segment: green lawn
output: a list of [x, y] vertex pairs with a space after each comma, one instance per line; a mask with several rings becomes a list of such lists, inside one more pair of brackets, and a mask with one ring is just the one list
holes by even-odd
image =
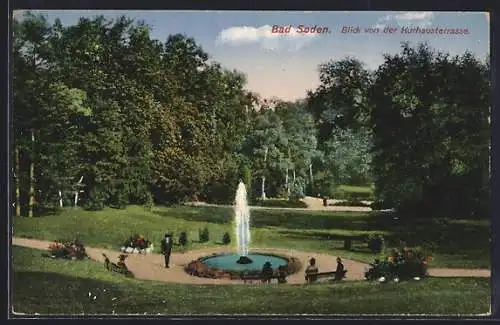
[[338, 188], [338, 190], [346, 192], [357, 193], [372, 193], [373, 191], [372, 186], [368, 185], [364, 186], [346, 185], [339, 185]]
[[[283, 210], [252, 210], [251, 225], [253, 247], [265, 247], [288, 248], [306, 251], [326, 252], [346, 258], [370, 262], [376, 257], [368, 251], [366, 243], [355, 241], [351, 250], [347, 251], [343, 249], [343, 240], [347, 237], [363, 236], [370, 233], [381, 233], [386, 236], [389, 246], [398, 244], [401, 239], [413, 246], [434, 246], [434, 260], [430, 267], [450, 267], [485, 268], [490, 266], [490, 230], [488, 221], [460, 221], [427, 219], [408, 222], [393, 219], [391, 215], [358, 212], [301, 211]], [[122, 210], [108, 208], [101, 211], [86, 211], [79, 209], [64, 209], [61, 214], [39, 218], [14, 218], [14, 236], [52, 240], [76, 237], [80, 238], [86, 245], [114, 249], [118, 249], [125, 240], [136, 232], [145, 236], [154, 242], [157, 249], [165, 231], [173, 232], [175, 239], [181, 231], [187, 231], [190, 241], [188, 249], [219, 245], [224, 231], [233, 234], [233, 212], [231, 208], [221, 207], [154, 207], [150, 212], [139, 206], [130, 206], [126, 209]], [[198, 230], [206, 226], [210, 229], [210, 239], [209, 243], [198, 243]]]
[[43, 256], [41, 251], [13, 246], [13, 307], [15, 312], [30, 314], [113, 314], [147, 314], [151, 315], [164, 314], [380, 314], [475, 314], [488, 312], [490, 300], [490, 279], [442, 279], [432, 278], [421, 281], [382, 284], [372, 282], [302, 285], [187, 285], [159, 283], [126, 278], [106, 271], [102, 264], [88, 260], [82, 261], [54, 260]]

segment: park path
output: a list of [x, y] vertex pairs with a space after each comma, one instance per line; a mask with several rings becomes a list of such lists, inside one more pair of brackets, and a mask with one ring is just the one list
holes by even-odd
[[[228, 247], [219, 247], [191, 251], [180, 253], [174, 252], [171, 256], [169, 269], [164, 268], [163, 256], [159, 254], [130, 254], [126, 262], [128, 267], [135, 275], [136, 279], [189, 284], [242, 284], [243, 281], [220, 279], [213, 279], [191, 276], [184, 272], [183, 266], [191, 261], [203, 256], [232, 250]], [[321, 272], [336, 270], [336, 256], [285, 249], [267, 248], [256, 248], [251, 251], [286, 254], [298, 258], [302, 264], [302, 269], [287, 278], [289, 284], [304, 284], [304, 269], [311, 257], [315, 258]], [[468, 269], [432, 268], [428, 270], [430, 276], [441, 277], [490, 277], [490, 270], [484, 269]], [[364, 280], [364, 273], [368, 265], [361, 262], [343, 259], [343, 262], [347, 271], [345, 281], [357, 281]], [[20, 246], [43, 250], [47, 250], [52, 241], [13, 237], [12, 244], [16, 246]], [[116, 262], [119, 252], [107, 249], [90, 247], [86, 247], [86, 252], [91, 259], [103, 263], [104, 259], [102, 254], [106, 254], [112, 261]]]
[[[327, 211], [350, 212], [368, 212], [373, 210], [369, 207], [343, 206], [334, 206], [330, 205], [324, 208], [322, 199], [313, 197], [306, 196], [305, 198], [301, 199], [307, 206], [307, 208], [296, 208], [274, 207], [250, 206], [249, 208], [252, 210], [282, 210], [305, 211]], [[184, 205], [193, 206], [223, 207], [233, 208], [233, 205], [227, 205], [211, 204], [203, 202], [189, 202]], [[336, 200], [328, 199], [329, 204], [334, 203], [341, 202], [340, 200]]]

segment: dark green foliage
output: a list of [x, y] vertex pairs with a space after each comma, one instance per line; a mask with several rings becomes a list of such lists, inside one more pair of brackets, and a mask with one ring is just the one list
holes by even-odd
[[204, 243], [208, 242], [210, 238], [209, 234], [209, 230], [208, 227], [203, 227], [205, 228], [199, 229], [199, 241], [200, 243]]
[[488, 217], [489, 167], [489, 150], [490, 126], [488, 120], [490, 114], [489, 67], [475, 58], [469, 53], [454, 57], [441, 53], [437, 53], [424, 44], [416, 47], [404, 43], [401, 53], [393, 56], [386, 56], [384, 65], [379, 68], [372, 89], [370, 100], [372, 106], [371, 121], [374, 136], [373, 163], [377, 198], [396, 208], [402, 215], [428, 217], [444, 216], [457, 218]]
[[185, 247], [188, 243], [188, 236], [187, 232], [184, 231], [180, 233], [179, 237], [178, 242], [180, 246]]
[[[404, 217], [484, 218], [490, 216], [490, 66], [468, 53], [455, 57], [434, 51], [426, 45], [403, 45], [399, 54], [384, 56], [384, 63], [373, 72], [368, 71], [359, 60], [349, 58], [321, 63], [319, 69], [320, 85], [303, 100], [288, 102], [274, 99], [265, 100], [245, 90], [245, 76], [237, 71], [230, 71], [209, 60], [209, 55], [194, 39], [180, 34], [170, 35], [164, 43], [152, 38], [150, 27], [125, 17], [109, 20], [100, 17], [80, 19], [74, 26], [64, 26], [57, 20], [51, 25], [46, 18], [28, 13], [21, 21], [13, 20], [13, 124], [15, 187], [21, 215], [29, 215], [31, 189], [35, 194], [33, 210], [39, 215], [53, 211], [59, 204], [59, 190], [65, 205], [71, 205], [76, 190], [79, 194], [78, 205], [95, 211], [107, 207], [123, 208], [129, 204], [174, 204], [195, 200], [232, 204], [237, 183], [241, 179], [246, 183], [249, 199], [265, 196], [298, 199], [308, 195], [356, 201], [377, 199], [381, 206], [394, 208]], [[374, 182], [376, 194], [338, 190], [337, 184], [362, 184]]]
[[371, 234], [367, 237], [366, 241], [368, 245], [368, 247], [373, 254], [377, 254], [381, 253], [384, 247], [384, 242], [385, 244], [384, 238], [382, 235], [378, 234]]
[[282, 199], [268, 199], [264, 200], [256, 200], [255, 205], [265, 207], [271, 207], [292, 208], [307, 208], [307, 205], [303, 202], [299, 200], [295, 200], [289, 199], [290, 200]]
[[336, 202], [338, 203], [331, 204], [329, 205], [336, 206], [341, 206], [366, 207], [371, 207], [371, 205], [364, 202], [362, 202], [359, 200], [345, 200], [347, 201]]
[[406, 248], [402, 250], [394, 250], [386, 260], [382, 261], [377, 260], [372, 264], [370, 269], [365, 273], [365, 277], [369, 280], [375, 280], [383, 277], [387, 280], [395, 279], [396, 278], [400, 280], [408, 280], [415, 277], [422, 278], [427, 276], [428, 260], [432, 258], [428, 256], [422, 251], [417, 249], [413, 250], [413, 249]]
[[222, 243], [223, 245], [227, 245], [231, 243], [231, 237], [229, 233], [228, 232], [224, 232], [223, 236], [222, 237]]

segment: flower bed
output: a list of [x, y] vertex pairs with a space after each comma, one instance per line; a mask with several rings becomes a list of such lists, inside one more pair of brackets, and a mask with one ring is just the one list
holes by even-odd
[[88, 258], [83, 244], [77, 240], [59, 240], [49, 245], [49, 250], [52, 258], [62, 258], [76, 260], [80, 260]]
[[[185, 272], [189, 274], [194, 276], [218, 279], [222, 278], [234, 280], [239, 280], [246, 276], [258, 275], [262, 274], [260, 270], [251, 272], [241, 272], [230, 270], [219, 269], [210, 267], [202, 261], [207, 257], [201, 257], [187, 264], [184, 268]], [[287, 276], [297, 272], [301, 267], [301, 261], [294, 257], [281, 256], [272, 254], [265, 253], [268, 255], [273, 255], [277, 257], [285, 258], [288, 262], [286, 266], [286, 274]], [[219, 254], [212, 254], [215, 256]]]
[[130, 237], [127, 241], [125, 241], [121, 248], [121, 251], [126, 253], [147, 254], [151, 253], [153, 250], [153, 244], [148, 240], [141, 235], [135, 235]]
[[383, 261], [375, 260], [370, 269], [365, 274], [365, 278], [368, 280], [378, 280], [381, 282], [392, 280], [396, 281], [412, 279], [419, 280], [427, 276], [428, 263], [432, 260], [432, 256], [426, 254], [420, 250], [405, 247], [401, 251], [395, 250]]

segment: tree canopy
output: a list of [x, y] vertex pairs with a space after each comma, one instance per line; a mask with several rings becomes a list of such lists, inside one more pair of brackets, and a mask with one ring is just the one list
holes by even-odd
[[101, 209], [106, 206], [123, 207], [128, 204], [168, 204], [192, 200], [231, 203], [238, 180], [244, 179], [254, 198], [270, 196], [294, 197], [328, 192], [331, 184], [375, 184], [377, 200], [406, 213], [411, 211], [461, 217], [486, 216], [489, 206], [490, 95], [489, 66], [469, 53], [453, 57], [445, 53], [436, 52], [425, 44], [414, 46], [403, 44], [400, 53], [386, 56], [379, 68], [372, 72], [354, 57], [319, 64], [319, 84], [304, 100], [292, 102], [262, 98], [246, 89], [246, 76], [241, 72], [224, 68], [191, 37], [181, 34], [170, 35], [165, 41], [153, 39], [149, 25], [123, 17], [111, 21], [103, 17], [81, 18], [74, 26], [64, 26], [57, 20], [50, 25], [44, 17], [28, 13], [22, 20], [13, 21], [13, 82], [14, 180], [18, 215], [33, 215], [57, 207], [77, 204], [89, 209]]

